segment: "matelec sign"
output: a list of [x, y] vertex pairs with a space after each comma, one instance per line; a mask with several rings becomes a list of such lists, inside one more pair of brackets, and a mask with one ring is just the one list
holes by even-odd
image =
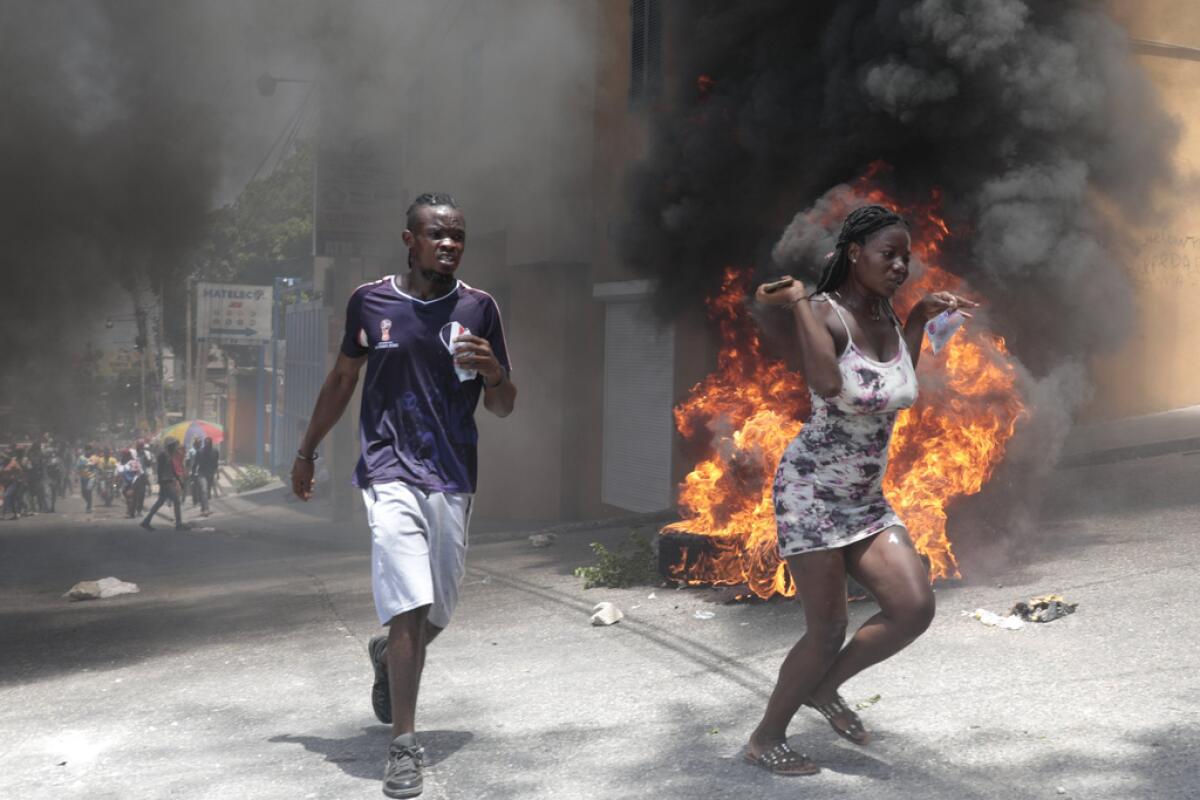
[[198, 337], [217, 343], [236, 345], [257, 345], [269, 341], [272, 335], [273, 286], [197, 283], [197, 303]]

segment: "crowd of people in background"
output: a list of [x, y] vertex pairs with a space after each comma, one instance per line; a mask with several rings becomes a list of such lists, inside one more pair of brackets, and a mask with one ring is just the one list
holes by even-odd
[[177, 528], [182, 528], [182, 503], [190, 492], [193, 507], [199, 506], [204, 517], [210, 513], [209, 501], [218, 492], [219, 454], [211, 438], [195, 437], [185, 451], [176, 440], [168, 438], [160, 442], [139, 440], [132, 447], [120, 449], [90, 443], [73, 447], [46, 434], [29, 441], [0, 448], [0, 520], [14, 520], [41, 513], [55, 513], [58, 499], [72, 493], [77, 486], [87, 512], [92, 512], [95, 504], [111, 507], [120, 500], [123, 505], [126, 517], [131, 519], [144, 514], [149, 487], [157, 480], [160, 494], [141, 524], [151, 530], [150, 521], [164, 504], [172, 504]]
[[65, 449], [48, 436], [28, 443], [11, 446], [0, 458], [0, 518], [10, 520], [39, 513], [49, 513], [55, 510], [57, 499], [68, 491], [68, 476], [64, 458]]

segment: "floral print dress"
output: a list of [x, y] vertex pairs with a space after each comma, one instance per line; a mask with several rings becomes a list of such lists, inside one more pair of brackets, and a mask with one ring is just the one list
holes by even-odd
[[883, 495], [882, 482], [886, 470], [890, 440], [897, 411], [914, 405], [918, 392], [916, 373], [899, 325], [895, 325], [899, 341], [896, 356], [884, 364], [867, 356], [854, 344], [843, 310], [831, 296], [825, 295], [847, 331], [847, 344], [838, 361], [843, 387], [837, 396], [827, 399], [812, 393], [812, 417], [784, 452], [774, 480], [774, 497], [779, 555], [784, 558], [801, 553], [838, 548], [869, 537], [893, 526], [904, 526]]

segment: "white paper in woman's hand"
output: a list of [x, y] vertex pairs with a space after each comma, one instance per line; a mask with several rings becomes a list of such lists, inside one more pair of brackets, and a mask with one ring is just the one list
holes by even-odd
[[965, 322], [966, 318], [958, 309], [948, 309], [927, 322], [925, 326], [925, 330], [930, 342], [933, 353], [938, 353]]

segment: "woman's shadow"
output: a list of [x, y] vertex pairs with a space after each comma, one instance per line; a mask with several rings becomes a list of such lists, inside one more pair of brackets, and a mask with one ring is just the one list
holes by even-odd
[[[359, 735], [347, 738], [327, 738], [316, 736], [281, 734], [268, 740], [273, 743], [299, 744], [310, 752], [323, 755], [325, 761], [336, 764], [347, 774], [357, 778], [377, 780], [381, 777], [390, 739], [390, 729], [383, 726], [364, 727]], [[429, 731], [418, 731], [418, 738], [425, 751], [425, 766], [435, 766], [469, 744], [474, 734], [464, 731], [433, 730]]]

